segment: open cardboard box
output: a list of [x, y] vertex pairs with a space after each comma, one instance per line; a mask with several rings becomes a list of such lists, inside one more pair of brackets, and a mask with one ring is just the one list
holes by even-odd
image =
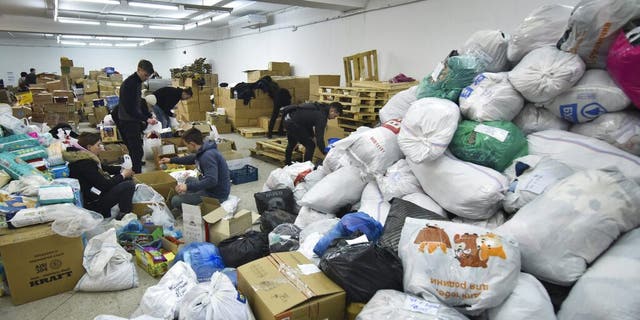
[[231, 219], [224, 219], [227, 213], [221, 206], [217, 199], [206, 197], [202, 197], [202, 203], [199, 205], [193, 205], [183, 204], [183, 231], [185, 243], [207, 241], [217, 245], [222, 241], [236, 235], [242, 234], [252, 226], [252, 215], [250, 211], [241, 209], [236, 212]]

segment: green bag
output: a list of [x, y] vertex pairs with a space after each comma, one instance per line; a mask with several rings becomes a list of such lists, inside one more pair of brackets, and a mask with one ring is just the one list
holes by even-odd
[[[483, 72], [486, 66], [483, 62], [474, 56], [468, 55], [460, 55], [447, 58], [444, 67], [437, 76], [435, 82], [431, 75], [426, 76], [419, 85], [417, 92], [417, 99], [432, 97], [447, 99], [452, 101], [458, 104], [458, 99], [461, 92], [464, 88], [472, 83], [474, 78], [479, 74]], [[434, 73], [438, 73], [437, 69]]]
[[524, 156], [528, 154], [528, 142], [523, 132], [515, 125], [511, 122], [505, 121], [498, 121], [478, 122], [466, 120], [460, 123], [449, 146], [452, 153], [459, 159], [495, 169], [501, 173], [511, 164], [514, 159]]

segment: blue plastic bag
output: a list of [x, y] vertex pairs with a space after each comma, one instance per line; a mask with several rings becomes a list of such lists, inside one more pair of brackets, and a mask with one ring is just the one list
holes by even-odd
[[358, 212], [356, 213], [346, 214], [334, 227], [319, 240], [313, 250], [315, 254], [321, 257], [329, 247], [334, 239], [338, 238], [347, 237], [358, 231], [364, 233], [367, 237], [369, 241], [375, 242], [382, 235], [383, 227], [380, 223], [367, 214], [362, 212]]
[[206, 242], [195, 242], [186, 245], [180, 249], [174, 261], [175, 264], [178, 261], [183, 261], [189, 265], [190, 265], [196, 274], [199, 282], [203, 282], [210, 281], [212, 274], [217, 271], [222, 271], [225, 267], [223, 260], [218, 249], [214, 244]]

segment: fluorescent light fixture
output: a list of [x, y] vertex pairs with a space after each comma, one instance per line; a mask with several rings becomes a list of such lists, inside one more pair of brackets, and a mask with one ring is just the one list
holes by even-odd
[[106, 40], [117, 41], [121, 41], [125, 39], [121, 37], [113, 37], [103, 36], [99, 36], [95, 38], [98, 40]]
[[54, 0], [54, 21], [58, 21], [58, 12], [59, 0]]
[[94, 37], [89, 36], [77, 35], [62, 35], [60, 36], [64, 39], [91, 39]]
[[204, 0], [203, 3], [203, 5], [207, 6], [211, 6], [215, 5], [220, 2], [222, 1], [220, 0]]
[[102, 4], [115, 5], [119, 5], [120, 3], [119, 1], [113, 0], [70, 0], [73, 2], [78, 2], [93, 3]]
[[52, 37], [55, 35], [51, 34], [47, 34], [49, 33], [43, 35], [46, 37]]
[[98, 21], [80, 20], [64, 18], [58, 18], [58, 22], [64, 23], [75, 24], [95, 25], [100, 25], [100, 22]]
[[60, 43], [61, 41], [61, 36], [59, 35], [57, 35], [56, 38], [57, 43]]
[[197, 23], [192, 23], [188, 24], [185, 24], [184, 26], [184, 30], [189, 30], [194, 28], [197, 27]]
[[144, 41], [140, 43], [139, 42], [139, 46], [143, 46], [151, 43], [155, 40], [151, 40], [147, 41]]
[[128, 2], [128, 5], [132, 7], [138, 7], [154, 9], [167, 10], [174, 10], [178, 9], [178, 7], [173, 5], [165, 5], [153, 3], [137, 2]]
[[60, 44], [67, 45], [71, 45], [84, 46], [87, 44], [83, 42], [66, 41], [60, 41]]
[[211, 20], [213, 21], [217, 21], [225, 18], [230, 16], [230, 13], [224, 13], [219, 15], [218, 15], [212, 18]]
[[128, 41], [153, 41], [156, 39], [150, 38], [136, 38], [130, 37], [132, 38], [126, 38], [123, 40]]
[[184, 26], [180, 25], [150, 25], [149, 27], [150, 29], [167, 30], [182, 30]]
[[136, 28], [142, 28], [145, 27], [141, 24], [123, 23], [111, 22], [107, 22], [106, 24], [107, 26], [116, 27]]
[[115, 46], [118, 47], [135, 47], [139, 45], [136, 43], [116, 43]]
[[232, 8], [235, 10], [237, 10], [251, 5], [255, 3], [255, 1], [241, 1], [235, 0], [223, 6], [227, 8]]
[[204, 20], [198, 21], [197, 24], [199, 26], [205, 25], [211, 23], [211, 19], [206, 19]]
[[89, 43], [89, 46], [98, 46], [109, 47], [113, 45], [110, 43]]

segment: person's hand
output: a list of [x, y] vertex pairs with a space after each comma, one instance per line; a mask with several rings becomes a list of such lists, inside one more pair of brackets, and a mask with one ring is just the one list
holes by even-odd
[[175, 187], [175, 191], [179, 194], [181, 194], [186, 193], [187, 189], [187, 185], [185, 184], [179, 184]]
[[149, 118], [148, 120], [147, 118], [147, 123], [150, 125], [154, 125], [158, 123], [158, 121], [157, 120], [153, 118]]
[[170, 158], [163, 158], [159, 159], [159, 164], [169, 164], [170, 162]]
[[130, 169], [122, 169], [121, 173], [124, 178], [130, 178], [134, 175], [134, 171]]

